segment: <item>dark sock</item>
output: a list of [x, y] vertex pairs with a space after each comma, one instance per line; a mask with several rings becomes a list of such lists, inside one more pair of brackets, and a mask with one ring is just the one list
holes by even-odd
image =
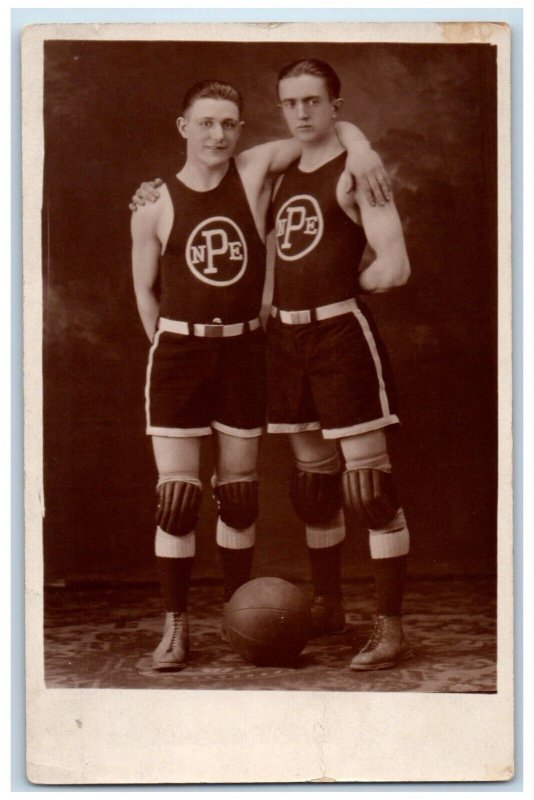
[[194, 559], [192, 557], [184, 558], [167, 558], [158, 556], [156, 559], [160, 581], [164, 605], [166, 611], [181, 612], [187, 611], [187, 604], [191, 572]]
[[342, 544], [340, 543], [333, 546], [324, 548], [308, 548], [308, 551], [310, 559], [313, 583], [316, 595], [328, 595], [341, 596], [341, 556]]
[[377, 599], [377, 611], [378, 615], [395, 616], [400, 616], [401, 613], [407, 562], [407, 556], [392, 558], [372, 559]]
[[218, 548], [220, 555], [223, 571], [224, 593], [224, 602], [228, 602], [236, 590], [242, 585], [250, 580], [251, 569], [254, 550], [254, 547], [239, 549], [224, 548], [219, 545]]

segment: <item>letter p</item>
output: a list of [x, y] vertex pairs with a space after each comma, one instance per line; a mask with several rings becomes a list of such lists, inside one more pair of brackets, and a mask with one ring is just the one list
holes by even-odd
[[[206, 255], [207, 259], [207, 266], [204, 270], [204, 274], [210, 274], [217, 273], [217, 269], [213, 264], [213, 257], [216, 255], [221, 255], [227, 252], [229, 242], [227, 233], [222, 229], [210, 229], [212, 230], [203, 231], [202, 234], [206, 241], [206, 247], [207, 251]], [[220, 246], [215, 248], [213, 239], [214, 240], [216, 236], [220, 237]]]
[[292, 231], [297, 231], [303, 228], [306, 217], [306, 211], [304, 206], [290, 206], [287, 210], [287, 223], [281, 247], [283, 249], [287, 249], [291, 247], [290, 239]]

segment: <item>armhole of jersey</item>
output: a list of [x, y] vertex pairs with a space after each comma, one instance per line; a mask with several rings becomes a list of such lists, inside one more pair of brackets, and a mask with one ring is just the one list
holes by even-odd
[[272, 184], [270, 198], [266, 220], [266, 237], [272, 233], [275, 227], [274, 206], [274, 201], [283, 179], [284, 173], [278, 175]]
[[241, 169], [238, 167], [236, 159], [232, 158], [230, 161], [230, 169], [233, 169], [236, 175], [240, 185], [242, 189], [248, 204], [251, 211], [252, 212], [251, 204], [249, 198], [246, 188]]
[[284, 176], [284, 172], [283, 174], [278, 175], [274, 184], [272, 192], [271, 201], [275, 201], [274, 200], [282, 182]]
[[161, 252], [161, 256], [164, 255], [172, 229], [174, 222], [174, 205], [170, 191], [166, 182], [160, 189], [160, 198], [159, 202], [165, 203], [167, 207], [163, 209], [162, 215], [163, 219], [160, 222], [160, 238], [162, 247]]
[[230, 162], [234, 169], [244, 195], [257, 233], [262, 243], [265, 244], [264, 238], [258, 225], [257, 215], [260, 213], [261, 209], [259, 208], [261, 196], [261, 191], [259, 191], [256, 200], [256, 208], [254, 208], [248, 193], [245, 182], [243, 179], [242, 174], [238, 166], [235, 158], [232, 158]]
[[345, 207], [340, 203], [338, 193], [339, 181], [341, 180], [341, 176], [340, 176], [336, 185], [336, 200], [338, 205], [340, 209], [351, 222], [356, 225], [363, 230], [362, 218], [360, 210], [359, 205], [355, 200], [354, 202], [356, 219], [353, 218]]

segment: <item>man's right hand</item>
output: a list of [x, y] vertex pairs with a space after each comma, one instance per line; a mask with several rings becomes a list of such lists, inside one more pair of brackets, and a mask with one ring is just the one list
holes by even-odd
[[158, 200], [159, 196], [158, 188], [163, 185], [163, 180], [157, 177], [155, 180], [148, 182], [143, 182], [137, 189], [135, 193], [132, 197], [132, 201], [129, 205], [129, 209], [133, 212], [137, 211], [137, 206], [144, 206], [148, 200], [148, 202], [155, 202]]

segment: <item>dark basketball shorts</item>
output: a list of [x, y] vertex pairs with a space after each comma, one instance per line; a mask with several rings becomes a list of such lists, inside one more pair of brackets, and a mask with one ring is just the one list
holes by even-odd
[[262, 327], [237, 336], [214, 338], [185, 335], [159, 330], [150, 349], [145, 390], [146, 412], [146, 433], [150, 435], [176, 437], [202, 436], [211, 434], [213, 429], [245, 438], [259, 436], [265, 428], [266, 416], [265, 355], [264, 333]]
[[399, 422], [396, 409], [396, 395], [388, 356], [367, 308], [363, 307], [334, 318], [298, 325], [284, 324], [277, 318], [268, 318], [267, 339], [268, 433], [288, 433], [321, 429], [324, 438], [335, 439], [379, 429]]

